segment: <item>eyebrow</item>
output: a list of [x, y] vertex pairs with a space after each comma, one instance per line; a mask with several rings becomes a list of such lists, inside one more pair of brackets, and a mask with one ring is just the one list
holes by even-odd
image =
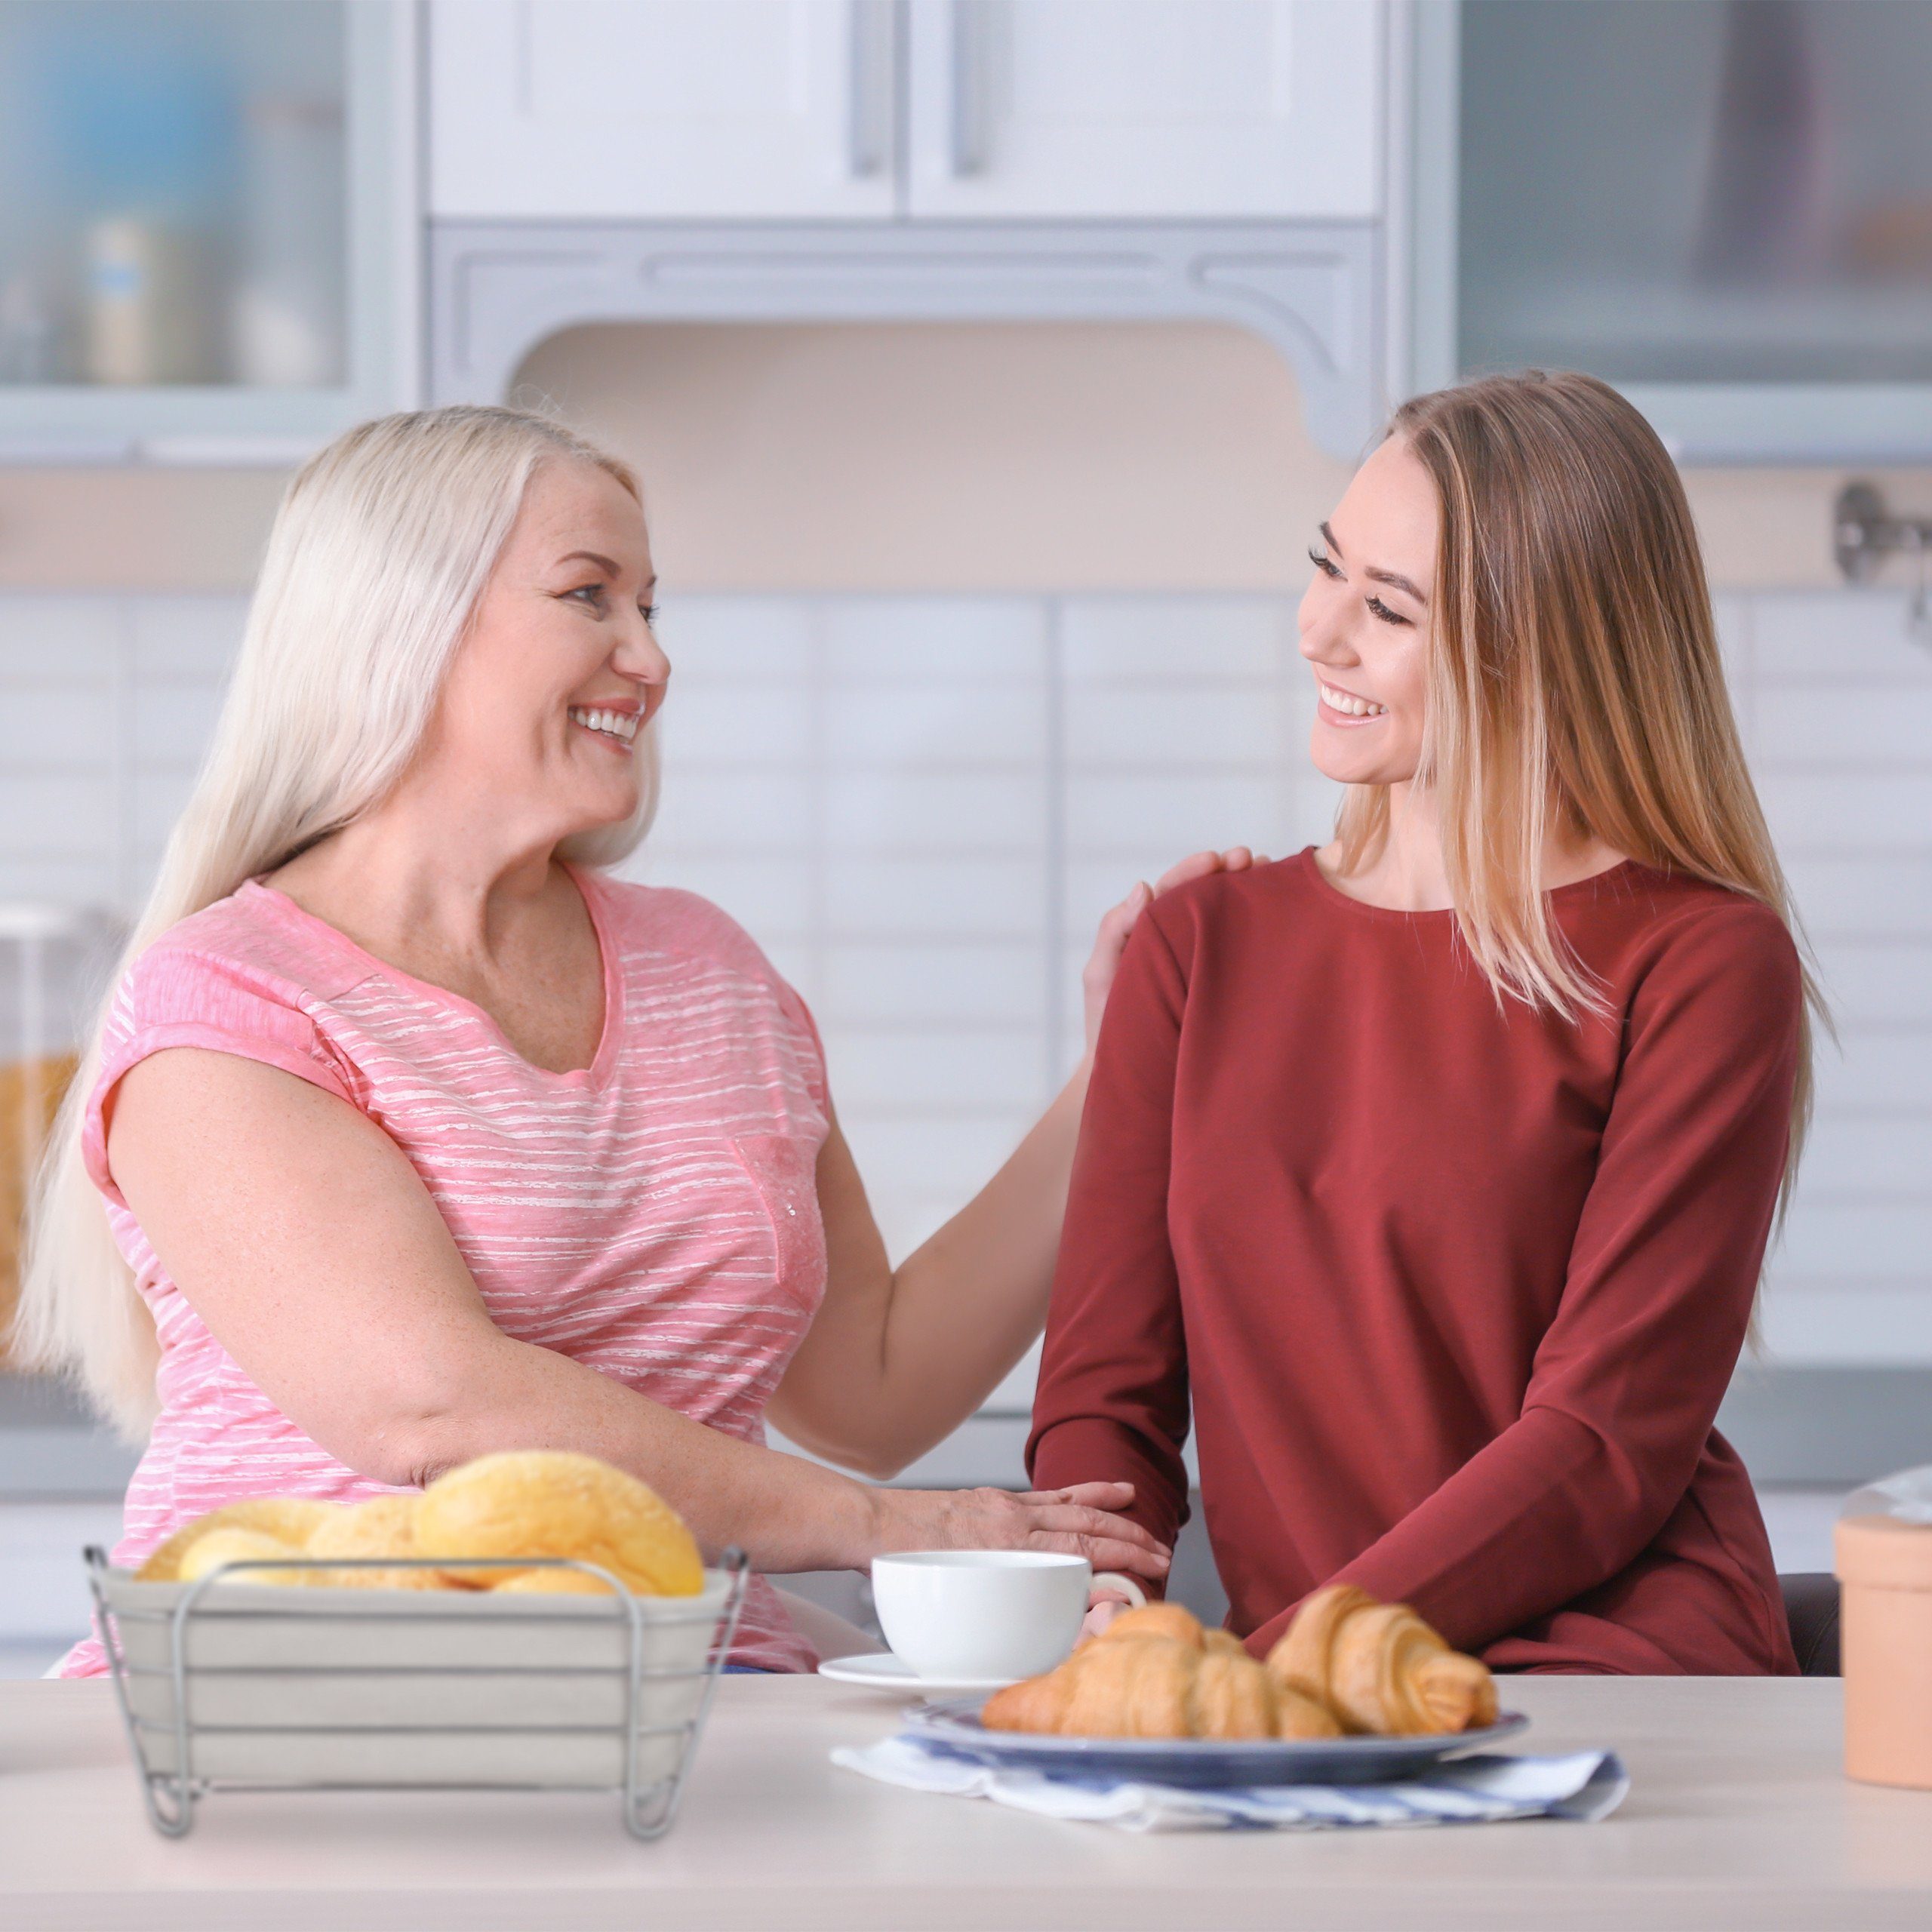
[[[612, 560], [601, 554], [584, 550], [577, 550], [568, 554], [558, 560], [560, 565], [581, 558], [598, 566], [605, 574], [614, 577], [622, 574], [620, 566]], [[641, 586], [647, 592], [654, 588], [659, 580], [654, 574]]]
[[[1390, 586], [1404, 592], [1420, 605], [1426, 607], [1429, 601], [1425, 593], [1413, 582], [1403, 575], [1369, 565], [1364, 568], [1364, 574], [1371, 580]], [[1327, 545], [1339, 557], [1343, 554], [1328, 522], [1324, 521], [1318, 527]]]

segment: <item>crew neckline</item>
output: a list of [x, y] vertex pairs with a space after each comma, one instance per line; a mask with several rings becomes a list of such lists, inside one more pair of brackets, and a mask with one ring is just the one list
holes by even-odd
[[[1454, 908], [1409, 909], [1378, 906], [1355, 897], [1341, 890], [1324, 872], [1315, 857], [1318, 848], [1312, 844], [1303, 848], [1300, 856], [1303, 871], [1321, 895], [1355, 912], [1386, 920], [1414, 921], [1454, 921], [1456, 916]], [[1544, 896], [1553, 901], [1560, 901], [1571, 895], [1595, 891], [1606, 884], [1644, 869], [1638, 860], [1626, 857], [1594, 874], [1546, 890]]]
[[569, 861], [558, 860], [584, 903], [598, 950], [603, 989], [602, 1025], [592, 1061], [584, 1067], [559, 1071], [542, 1067], [518, 1051], [492, 1016], [474, 1001], [447, 987], [421, 979], [369, 951], [339, 928], [303, 906], [281, 890], [257, 877], [246, 881], [241, 891], [259, 894], [282, 915], [325, 940], [333, 949], [405, 989], [473, 1019], [507, 1057], [538, 1079], [564, 1085], [601, 1087], [617, 1055], [623, 1024], [623, 980], [598, 879]]

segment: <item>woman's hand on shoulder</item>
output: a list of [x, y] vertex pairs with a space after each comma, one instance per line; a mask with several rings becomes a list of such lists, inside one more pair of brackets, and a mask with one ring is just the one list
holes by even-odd
[[1017, 1493], [992, 1487], [937, 1491], [878, 1490], [873, 1493], [878, 1515], [873, 1555], [897, 1550], [1010, 1549], [1046, 1551], [1085, 1556], [1096, 1571], [1118, 1571], [1158, 1580], [1166, 1575], [1172, 1552], [1140, 1525], [1118, 1512], [1133, 1500], [1131, 1484], [1092, 1481], [1054, 1491]]
[[1168, 869], [1151, 888], [1145, 881], [1137, 882], [1127, 897], [1103, 916], [1094, 945], [1082, 974], [1087, 1054], [1091, 1057], [1096, 1046], [1102, 1016], [1127, 940], [1142, 913], [1154, 899], [1180, 885], [1217, 872], [1241, 872], [1269, 861], [1242, 845], [1223, 851], [1203, 851], [1192, 854]]

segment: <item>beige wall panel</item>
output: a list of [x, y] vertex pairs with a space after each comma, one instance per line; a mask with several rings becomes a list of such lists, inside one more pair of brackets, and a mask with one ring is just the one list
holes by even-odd
[[[570, 330], [539, 346], [518, 372], [517, 400], [547, 400], [635, 460], [648, 481], [660, 561], [671, 586], [701, 590], [1291, 590], [1306, 580], [1308, 536], [1345, 483], [1348, 469], [1308, 440], [1291, 373], [1266, 344], [1239, 329], [1206, 325], [596, 325]], [[250, 583], [285, 474], [275, 470], [0, 470], [0, 588], [223, 589]], [[1732, 588], [1832, 586], [1828, 510], [1844, 472], [1822, 469], [1696, 470], [1687, 478], [1717, 585]], [[1932, 471], [1871, 472], [1899, 509], [1932, 514]]]

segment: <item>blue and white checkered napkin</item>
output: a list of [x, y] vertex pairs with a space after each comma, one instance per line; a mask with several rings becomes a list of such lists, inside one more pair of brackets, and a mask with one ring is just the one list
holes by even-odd
[[1477, 1755], [1440, 1764], [1421, 1780], [1343, 1786], [1310, 1786], [1198, 1790], [1109, 1779], [1074, 1780], [976, 1764], [902, 1735], [865, 1749], [836, 1748], [832, 1762], [884, 1783], [925, 1792], [978, 1798], [1054, 1818], [1102, 1823], [1132, 1832], [1235, 1828], [1309, 1829], [1367, 1826], [1408, 1826], [1550, 1817], [1594, 1823], [1614, 1812], [1629, 1790], [1629, 1778], [1615, 1753], [1595, 1751], [1558, 1757]]

